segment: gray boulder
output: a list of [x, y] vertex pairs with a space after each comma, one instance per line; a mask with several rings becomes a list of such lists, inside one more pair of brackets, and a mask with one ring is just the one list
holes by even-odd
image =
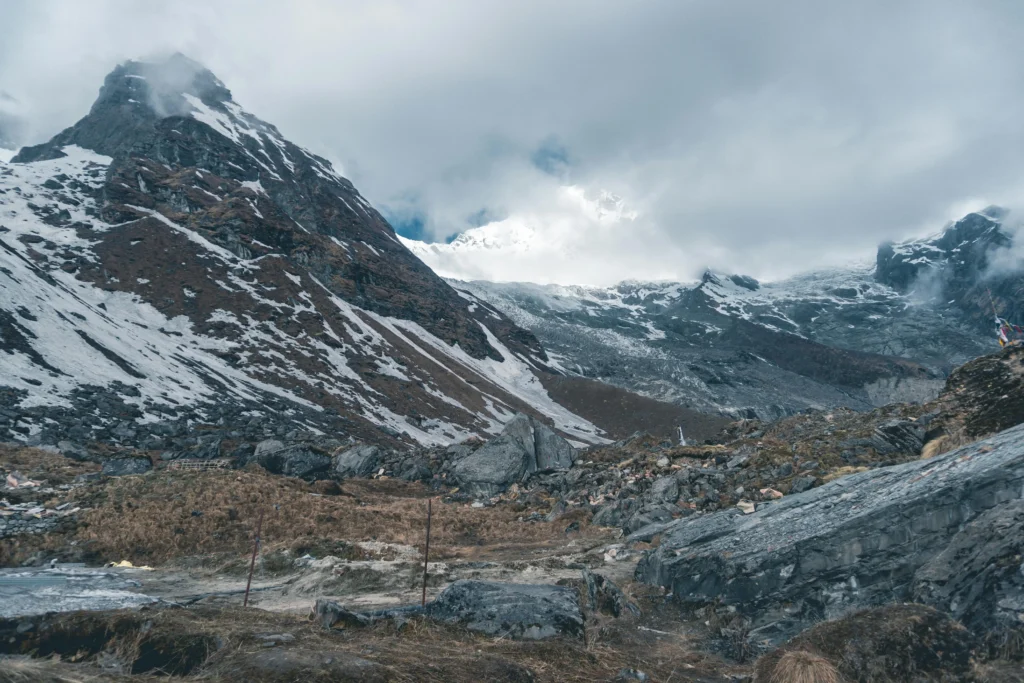
[[583, 638], [584, 624], [576, 589], [551, 585], [510, 584], [469, 580], [460, 580], [447, 587], [434, 602], [427, 606], [426, 613], [431, 618], [443, 622], [461, 625], [468, 629], [491, 636], [524, 640], [537, 640], [560, 636]]
[[78, 461], [86, 461], [94, 459], [90, 455], [86, 449], [82, 446], [67, 440], [58, 441], [57, 447], [63, 456]]
[[113, 458], [105, 460], [102, 465], [102, 474], [109, 476], [121, 476], [142, 474], [148, 471], [152, 468], [152, 463], [148, 458], [136, 457], [126, 457], [124, 458]]
[[801, 493], [811, 489], [817, 481], [816, 477], [812, 476], [801, 476], [793, 479], [790, 490], [790, 494]]
[[[980, 524], [1014, 526], [1010, 517], [982, 518], [985, 511], [1024, 497], [1024, 429], [1024, 425], [935, 458], [851, 475], [799, 494], [788, 496], [747, 516], [735, 509], [674, 522], [664, 529], [660, 546], [642, 559], [636, 570], [637, 579], [670, 588], [676, 599], [695, 607], [715, 603], [734, 608], [749, 617], [759, 637], [779, 641], [820, 620], [838, 617], [853, 609], [910, 599], [916, 591], [936, 602], [957, 600], [957, 609], [966, 614], [987, 601], [1013, 609], [1011, 595], [999, 597], [992, 576], [980, 571], [958, 574], [959, 585], [930, 590], [945, 580], [934, 570], [918, 572], [945, 551], [954, 554], [967, 537], [975, 539], [968, 553], [959, 557], [1004, 556], [1014, 551], [993, 532], [974, 533], [964, 527], [977, 519]], [[957, 537], [963, 527], [968, 536]]]
[[544, 472], [567, 470], [572, 467], [577, 455], [574, 447], [550, 428], [539, 421], [527, 418], [534, 429], [534, 445], [536, 457], [536, 472]]
[[315, 602], [314, 614], [318, 623], [325, 629], [350, 627], [348, 628], [364, 627], [372, 624], [372, 619], [368, 616], [350, 611], [335, 601], [320, 598]]
[[875, 428], [874, 432], [870, 440], [872, 445], [879, 454], [886, 455], [901, 452], [920, 454], [923, 448], [926, 430], [923, 425], [906, 420], [891, 420]]
[[331, 460], [331, 472], [337, 478], [362, 477], [370, 477], [380, 465], [381, 459], [380, 447], [364, 444], [349, 449], [335, 455]]
[[673, 513], [679, 510], [674, 505], [662, 504], [648, 505], [638, 510], [628, 517], [623, 526], [626, 533], [631, 534], [643, 528], [653, 524], [667, 522], [673, 519]]
[[612, 527], [620, 527], [628, 516], [636, 507], [636, 503], [635, 499], [627, 498], [609, 503], [599, 509], [594, 515], [592, 522], [595, 526]]
[[570, 469], [576, 457], [575, 449], [565, 440], [547, 426], [526, 415], [518, 414], [504, 428], [502, 432], [471, 454], [457, 462], [453, 470], [457, 481], [468, 491], [475, 494], [489, 496], [502, 492], [511, 484], [524, 481], [532, 474]]
[[666, 476], [655, 480], [645, 497], [649, 500], [655, 503], [664, 503], [669, 504], [674, 503], [678, 500], [680, 491], [678, 482], [675, 476]]
[[428, 464], [422, 461], [415, 461], [402, 468], [397, 477], [406, 481], [425, 481], [433, 478], [433, 473]]
[[326, 471], [331, 465], [331, 458], [323, 453], [312, 450], [308, 445], [297, 443], [287, 444], [281, 441], [271, 439], [260, 442], [255, 448], [254, 457], [255, 461], [271, 473], [303, 478], [311, 478]]
[[527, 478], [532, 457], [521, 441], [511, 434], [503, 433], [488, 442], [475, 452], [457, 463], [454, 468], [455, 477], [464, 489], [477, 495], [490, 496], [502, 492], [514, 483], [520, 482]]

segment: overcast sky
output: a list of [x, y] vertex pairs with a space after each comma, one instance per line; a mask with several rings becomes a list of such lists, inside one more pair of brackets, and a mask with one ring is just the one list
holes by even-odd
[[547, 261], [539, 274], [524, 261], [524, 279], [598, 282], [618, 277], [688, 277], [705, 265], [770, 278], [822, 265], [872, 257], [877, 242], [939, 228], [947, 219], [990, 202], [1017, 205], [1024, 194], [1024, 3], [1017, 1], [646, 0], [289, 0], [0, 0], [0, 84], [30, 112], [34, 140], [48, 137], [86, 112], [106, 74], [118, 61], [178, 49], [214, 70], [245, 108], [278, 126], [287, 137], [335, 161], [368, 198], [408, 233], [422, 224], [427, 239], [441, 240], [476, 224], [522, 214], [535, 223], [554, 215], [563, 241], [567, 214], [557, 189], [568, 182], [621, 194], [641, 216], [617, 230], [597, 230], [581, 216], [571, 268]]

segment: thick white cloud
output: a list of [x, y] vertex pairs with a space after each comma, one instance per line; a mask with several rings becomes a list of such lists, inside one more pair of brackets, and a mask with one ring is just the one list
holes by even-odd
[[473, 214], [542, 216], [567, 179], [543, 173], [530, 162], [537, 149], [553, 140], [568, 150], [568, 181], [627, 196], [641, 215], [626, 234], [607, 240], [609, 250], [593, 260], [590, 282], [621, 274], [676, 273], [681, 278], [706, 265], [770, 277], [824, 263], [869, 257], [877, 241], [935, 228], [976, 197], [999, 203], [1017, 201], [1024, 186], [1024, 97], [1022, 93], [1024, 6], [1012, 0], [863, 0], [851, 4], [813, 0], [648, 0], [634, 4], [615, 0], [349, 0], [262, 1], [8, 0], [0, 4], [0, 90], [8, 90], [31, 108], [37, 140], [73, 122], [90, 104], [104, 75], [120, 60], [178, 49], [211, 67], [247, 109], [279, 125], [285, 135], [332, 158], [375, 204], [425, 214], [429, 233], [439, 239], [468, 228]]

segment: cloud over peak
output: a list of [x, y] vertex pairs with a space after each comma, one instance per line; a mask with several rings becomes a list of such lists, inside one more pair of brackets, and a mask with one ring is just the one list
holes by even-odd
[[260, 1], [9, 0], [0, 5], [0, 87], [18, 99], [29, 115], [31, 141], [43, 140], [86, 113], [106, 73], [123, 60], [179, 50], [211, 69], [249, 110], [278, 125], [284, 135], [334, 161], [373, 202], [429, 239], [442, 241], [483, 223], [493, 226], [526, 216], [557, 222], [553, 235], [570, 228], [556, 198], [565, 184], [608, 189], [627, 198], [640, 213], [620, 238], [581, 239], [592, 272], [685, 273], [697, 263], [765, 278], [868, 255], [878, 242], [938, 227], [973, 197], [1011, 206], [1020, 199], [1024, 178], [1018, 151], [1024, 142], [1024, 97], [1021, 93], [1023, 5], [995, 0], [826, 3], [804, 0], [718, 2], [661, 0], [639, 3], [593, 0], [499, 2], [495, 0], [348, 0]]

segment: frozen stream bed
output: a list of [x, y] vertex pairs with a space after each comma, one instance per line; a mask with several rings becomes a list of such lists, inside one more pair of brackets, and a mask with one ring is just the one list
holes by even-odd
[[136, 576], [144, 570], [112, 569], [91, 569], [83, 567], [66, 565], [53, 568], [34, 568], [0, 569], [0, 619], [43, 614], [49, 612], [63, 612], [81, 610], [104, 610], [136, 607], [157, 602], [158, 598], [147, 595], [140, 591], [142, 584]]
[[[82, 565], [65, 564], [52, 567], [0, 569], [0, 618], [16, 618], [59, 611], [131, 609], [159, 603], [181, 605], [196, 604], [241, 604], [245, 588], [245, 576], [171, 568], [148, 569], [123, 567], [89, 568]], [[330, 556], [318, 560], [306, 557], [296, 561], [294, 570], [285, 574], [269, 575], [258, 568], [252, 584], [251, 605], [268, 611], [305, 613], [319, 597], [334, 599], [359, 611], [419, 603], [423, 570], [413, 547], [390, 546], [401, 553], [393, 560], [350, 561]], [[466, 579], [535, 584], [552, 584], [563, 579], [579, 578], [583, 565], [597, 568], [614, 581], [627, 581], [632, 575], [636, 557], [610, 562], [602, 545], [581, 548], [572, 541], [565, 546], [540, 552], [520, 551], [486, 561], [453, 560], [430, 563], [427, 596], [433, 598], [455, 580]]]

